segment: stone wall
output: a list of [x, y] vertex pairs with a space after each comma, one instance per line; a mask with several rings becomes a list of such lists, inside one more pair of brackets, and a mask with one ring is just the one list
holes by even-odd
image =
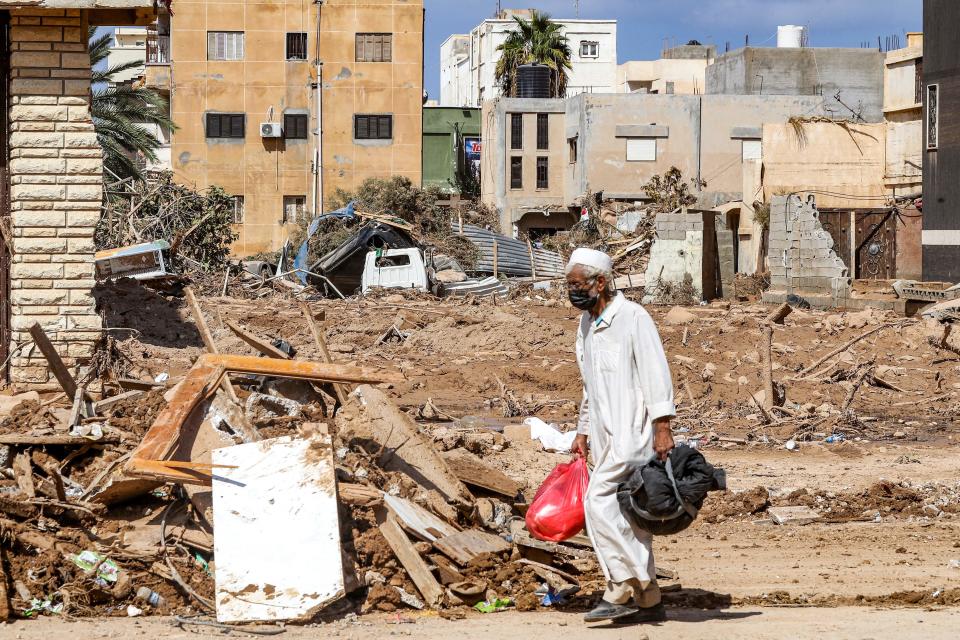
[[847, 266], [833, 250], [833, 238], [821, 225], [813, 196], [803, 199], [795, 195], [773, 197], [771, 201], [767, 262], [770, 274], [770, 288], [762, 295], [765, 302], [778, 303], [786, 301], [787, 296], [792, 294], [803, 298], [813, 306], [822, 308], [847, 306], [852, 284]]
[[714, 212], [689, 212], [684, 209], [681, 213], [658, 213], [655, 222], [656, 237], [651, 247], [645, 278], [646, 285], [643, 303], [680, 302], [666, 294], [680, 288], [685, 289], [688, 283], [696, 300], [716, 298], [717, 278], [715, 265], [717, 260]]
[[[102, 191], [102, 156], [90, 115], [90, 68], [86, 42], [87, 26], [80, 10], [21, 9], [11, 11], [10, 161], [11, 211], [14, 240], [11, 279], [12, 349], [31, 340], [28, 330], [37, 321], [46, 331], [69, 367], [91, 354], [101, 323], [90, 292], [93, 286], [93, 232], [99, 216]], [[11, 360], [11, 382], [43, 386], [51, 380], [44, 358], [35, 347], [27, 347]]]

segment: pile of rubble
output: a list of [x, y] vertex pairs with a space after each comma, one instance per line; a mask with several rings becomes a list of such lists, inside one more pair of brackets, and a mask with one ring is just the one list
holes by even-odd
[[452, 419], [434, 406], [421, 406], [419, 417], [441, 423], [432, 433], [395, 405], [376, 385], [403, 382], [400, 373], [332, 362], [312, 310], [301, 304], [324, 362], [296, 360], [288, 344], [263, 338], [228, 321], [231, 330], [261, 356], [219, 355], [192, 292], [187, 291], [197, 329], [207, 348], [183, 377], [127, 378], [108, 368], [96, 382], [72, 377], [38, 325], [32, 332], [63, 392], [43, 401], [35, 392], [5, 398], [0, 425], [0, 618], [43, 615], [215, 614], [220, 623], [304, 620], [356, 611], [433, 607], [455, 618], [468, 606], [489, 612], [509, 606], [525, 609], [574, 601], [583, 586], [600, 578], [589, 541], [582, 535], [563, 545], [534, 540], [524, 528], [525, 487], [477, 456], [509, 446], [503, 435]]

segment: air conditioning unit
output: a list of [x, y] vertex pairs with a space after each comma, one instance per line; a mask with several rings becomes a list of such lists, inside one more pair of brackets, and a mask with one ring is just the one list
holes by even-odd
[[268, 138], [277, 138], [282, 137], [282, 127], [280, 123], [274, 122], [265, 122], [260, 124], [260, 129], [261, 137]]

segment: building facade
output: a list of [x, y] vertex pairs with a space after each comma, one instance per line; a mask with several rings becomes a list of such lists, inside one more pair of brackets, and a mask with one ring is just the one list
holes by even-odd
[[[441, 106], [457, 106], [480, 107], [484, 101], [495, 98], [501, 94], [495, 79], [495, 69], [501, 55], [498, 48], [516, 27], [514, 17], [529, 18], [529, 10], [503, 10], [497, 18], [485, 20], [468, 34], [451, 35], [441, 48]], [[562, 33], [567, 37], [571, 51], [571, 68], [568, 72], [567, 96], [583, 93], [611, 93], [617, 90], [617, 20], [594, 20], [564, 19], [553, 21], [560, 24]]]
[[45, 0], [28, 7], [12, 2], [0, 2], [0, 105], [0, 128], [0, 219], [0, 352], [5, 377], [19, 386], [56, 387], [41, 351], [26, 347], [34, 341], [28, 329], [39, 324], [69, 369], [74, 370], [91, 356], [102, 326], [91, 292], [94, 285], [93, 234], [100, 217], [103, 161], [90, 113], [90, 66], [86, 35], [89, 25], [145, 24], [153, 20], [153, 3], [142, 0], [113, 0], [104, 3], [69, 0]]
[[822, 114], [822, 99], [812, 96], [653, 95], [636, 93], [628, 94], [583, 94], [567, 99], [501, 99], [484, 104], [483, 137], [487, 150], [482, 163], [482, 200], [500, 211], [502, 228], [523, 231], [530, 229], [569, 228], [587, 193], [602, 193], [604, 198], [629, 202], [646, 200], [643, 185], [651, 178], [677, 166], [686, 180], [698, 178], [707, 184], [696, 192], [700, 208], [711, 208], [732, 201], [753, 200], [753, 194], [744, 194], [744, 170], [761, 157], [762, 125], [767, 122], [786, 122], [791, 116], [808, 113]]
[[846, 119], [855, 118], [857, 113], [865, 122], [881, 122], [883, 115], [884, 54], [874, 49], [856, 48], [773, 47], [765, 48], [745, 47], [718, 56], [706, 71], [706, 94], [822, 96], [826, 114], [832, 117]]
[[108, 68], [139, 61], [140, 65], [114, 75], [115, 82], [119, 84], [141, 78], [144, 72], [143, 64], [146, 58], [146, 47], [147, 27], [130, 26], [132, 27], [116, 27], [113, 31], [113, 38], [109, 51], [107, 62]]
[[481, 113], [479, 109], [452, 107], [423, 107], [422, 182], [423, 187], [434, 186], [451, 195], [470, 195], [479, 189], [482, 148], [480, 118]]
[[699, 45], [689, 44], [664, 50], [658, 60], [632, 61], [624, 62], [618, 66], [617, 79], [617, 92], [626, 93], [683, 94], [701, 94], [705, 92], [706, 68], [716, 59], [716, 48], [712, 45]]
[[885, 60], [884, 87], [884, 118], [887, 124], [886, 135], [886, 153], [885, 184], [891, 192], [897, 195], [918, 194], [922, 191], [923, 91], [923, 33], [907, 33], [907, 47], [887, 52]]
[[408, 176], [416, 185], [421, 181], [423, 0], [335, 0], [305, 4], [288, 0], [267, 3], [238, 2], [236, 12], [207, 0], [182, 0], [169, 20], [168, 36], [164, 36], [165, 21], [158, 22], [154, 63], [148, 51], [147, 80], [153, 86], [169, 84], [171, 115], [178, 128], [171, 137], [171, 165], [177, 180], [200, 189], [216, 184], [235, 196], [234, 217], [239, 238], [234, 244], [235, 255], [248, 255], [280, 248], [294, 226], [316, 215], [336, 189], [353, 190], [367, 177]]
[[923, 55], [922, 82], [924, 87], [923, 104], [923, 276], [925, 280], [960, 282], [960, 68], [956, 65], [960, 52], [960, 43], [956, 36], [956, 25], [960, 23], [960, 5], [946, 0], [925, 0], [923, 6]]

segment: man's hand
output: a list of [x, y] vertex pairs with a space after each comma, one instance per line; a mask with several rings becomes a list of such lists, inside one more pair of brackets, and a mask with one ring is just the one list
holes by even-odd
[[584, 434], [578, 434], [573, 442], [570, 449], [575, 458], [586, 458], [588, 451], [588, 436]]
[[666, 461], [669, 453], [675, 446], [670, 425], [670, 418], [661, 418], [653, 421], [654, 429], [654, 435], [653, 448], [658, 458], [662, 461]]

